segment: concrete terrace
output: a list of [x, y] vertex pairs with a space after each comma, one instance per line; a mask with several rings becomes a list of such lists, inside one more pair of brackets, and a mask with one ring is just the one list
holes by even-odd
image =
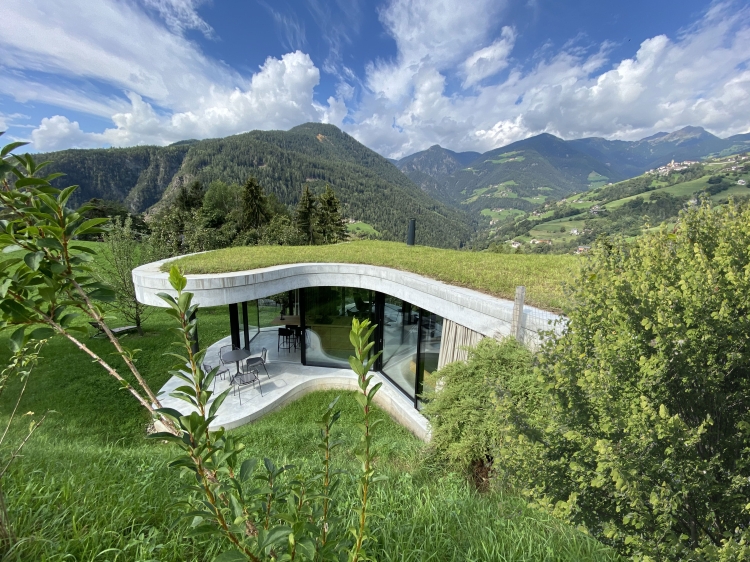
[[[251, 341], [250, 352], [257, 357], [265, 346], [268, 352], [266, 365], [269, 377], [261, 366], [259, 373], [262, 395], [258, 388], [258, 384], [242, 387], [241, 394], [231, 392], [219, 409], [218, 416], [210, 428], [215, 429], [222, 427], [232, 429], [253, 421], [311, 392], [325, 390], [355, 391], [359, 389], [356, 375], [349, 369], [305, 366], [300, 363], [300, 351], [277, 351], [277, 331], [262, 331]], [[429, 441], [429, 426], [426, 418], [420, 414], [411, 401], [383, 376], [376, 373], [372, 383], [383, 382], [382, 386], [376, 396], [376, 402], [379, 407], [421, 439]], [[182, 412], [190, 411], [190, 406], [185, 402], [168, 395], [185, 382], [173, 376], [158, 392], [158, 397], [164, 407], [170, 407]], [[205, 356], [205, 363], [212, 368], [220, 364], [219, 349], [223, 346], [232, 344], [228, 336], [210, 345]], [[229, 377], [216, 379], [215, 396], [229, 388]], [[235, 366], [231, 365], [231, 372], [235, 372]]]

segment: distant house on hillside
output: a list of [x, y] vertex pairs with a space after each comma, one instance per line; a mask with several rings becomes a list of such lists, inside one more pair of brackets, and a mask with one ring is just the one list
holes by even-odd
[[737, 181], [738, 186], [739, 185], [746, 185], [746, 181], [747, 180], [741, 179]]
[[574, 228], [570, 230], [570, 234], [576, 236], [577, 236], [580, 234], [579, 229], [575, 228]]
[[578, 246], [578, 247], [575, 253], [578, 254], [582, 254], [586, 253], [590, 250], [590, 246]]
[[511, 247], [515, 249], [520, 248], [522, 244], [521, 243], [516, 241], [512, 241], [511, 243]]

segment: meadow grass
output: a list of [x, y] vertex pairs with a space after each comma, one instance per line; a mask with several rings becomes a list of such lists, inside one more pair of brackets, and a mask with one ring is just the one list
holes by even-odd
[[[32, 438], [4, 484], [15, 531], [20, 541], [4, 559], [18, 561], [211, 561], [225, 546], [220, 541], [192, 537], [174, 502], [181, 492], [180, 475], [166, 465], [178, 452], [173, 446], [146, 440], [143, 434], [149, 418], [136, 402], [97, 366], [61, 338], [52, 338], [43, 350], [39, 365], [32, 374], [20, 410], [40, 414], [50, 409], [56, 410]], [[378, 561], [444, 561], [529, 560], [570, 561], [618, 560], [611, 550], [546, 514], [529, 509], [521, 499], [498, 491], [479, 495], [463, 477], [449, 473], [429, 461], [427, 446], [379, 410], [376, 415], [383, 420], [374, 439], [378, 454], [377, 468], [389, 478], [376, 487], [373, 499], [372, 535], [377, 538], [372, 550]], [[269, 457], [277, 463], [291, 463], [308, 470], [317, 465], [317, 420], [331, 400], [340, 394], [342, 415], [336, 434], [344, 443], [335, 453], [336, 465], [351, 472], [357, 470], [353, 452], [358, 443], [359, 408], [352, 393], [332, 391], [313, 393], [254, 423], [232, 430], [246, 446], [246, 456]], [[159, 309], [148, 320], [144, 337], [130, 335], [121, 339], [130, 348], [140, 348], [138, 365], [155, 390], [166, 380], [171, 360], [161, 355], [169, 348], [171, 320]], [[226, 334], [228, 317], [223, 309], [202, 309], [199, 314], [202, 341], [208, 343]], [[356, 485], [354, 474], [348, 474], [340, 509], [346, 514], [355, 501]], [[0, 406], [0, 420], [7, 420], [18, 385], [10, 385]], [[106, 352], [107, 342], [96, 338], [86, 341], [98, 351]], [[19, 422], [11, 434], [16, 441], [22, 434], [26, 422]], [[0, 359], [8, 359], [4, 338], [0, 343]]]
[[[19, 540], [3, 560], [57, 562], [191, 561], [210, 562], [227, 546], [219, 540], [191, 537], [188, 524], [174, 504], [184, 484], [178, 472], [166, 466], [179, 452], [173, 446], [144, 439], [149, 416], [112, 378], [64, 339], [56, 336], [42, 350], [40, 362], [32, 373], [19, 410], [34, 413], [34, 418], [54, 409], [15, 462], [3, 483], [14, 531]], [[375, 415], [383, 420], [373, 440], [378, 451], [377, 469], [389, 478], [375, 487], [372, 503], [374, 516], [371, 521], [374, 558], [383, 561], [618, 561], [612, 550], [543, 512], [528, 508], [522, 499], [499, 490], [479, 495], [463, 476], [450, 473], [430, 460], [428, 447], [378, 409]], [[356, 491], [354, 449], [358, 443], [359, 407], [352, 393], [332, 391], [311, 394], [255, 422], [233, 430], [246, 447], [243, 455], [294, 464], [304, 471], [317, 466], [318, 417], [337, 395], [342, 415], [335, 434], [343, 443], [333, 457], [337, 466], [348, 471], [339, 510], [348, 515], [355, 502]], [[135, 349], [138, 368], [156, 392], [166, 381], [174, 360], [164, 355], [171, 348], [173, 320], [161, 309], [155, 309], [145, 324], [143, 338], [131, 333], [120, 338], [126, 348]], [[226, 336], [229, 330], [228, 310], [221, 308], [203, 308], [198, 312], [201, 342], [206, 345]], [[8, 419], [20, 386], [17, 380], [9, 384], [0, 403], [0, 427]], [[106, 339], [88, 338], [84, 342], [116, 365], [122, 366]], [[11, 444], [22, 438], [29, 418], [21, 418], [10, 431]], [[7, 334], [0, 338], [0, 361], [8, 362]], [[117, 326], [125, 322], [113, 313], [110, 324]]]
[[526, 285], [526, 303], [553, 311], [562, 310], [565, 300], [563, 284], [575, 278], [580, 260], [579, 256], [546, 254], [542, 255], [502, 254], [439, 249], [423, 246], [407, 246], [403, 243], [374, 241], [357, 241], [325, 246], [261, 246], [228, 248], [180, 258], [164, 265], [165, 271], [174, 263], [186, 274], [205, 274], [249, 270], [283, 264], [320, 262], [327, 263], [343, 262], [383, 266], [415, 273], [454, 285], [465, 287], [509, 300], [514, 297], [516, 286]]

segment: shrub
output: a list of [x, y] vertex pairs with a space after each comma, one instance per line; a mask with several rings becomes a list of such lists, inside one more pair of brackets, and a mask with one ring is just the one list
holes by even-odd
[[[740, 210], [733, 204], [714, 210], [707, 201], [683, 213], [677, 228], [643, 236], [630, 245], [620, 240], [599, 243], [576, 285], [565, 331], [544, 349], [540, 373], [550, 391], [552, 412], [538, 446], [507, 451], [515, 461], [516, 479], [533, 498], [637, 560], [743, 560], [750, 556], [748, 525], [748, 496], [750, 492], [750, 317], [750, 209]], [[514, 422], [523, 430], [522, 418]]]
[[538, 383], [531, 364], [531, 353], [512, 338], [500, 341], [485, 339], [469, 351], [468, 362], [456, 362], [445, 366], [437, 374], [441, 386], [424, 408], [424, 412], [430, 419], [432, 431], [431, 445], [434, 455], [454, 470], [473, 476], [480, 486], [485, 483], [490, 471], [497, 473], [506, 470], [494, 462], [507, 442], [516, 439], [518, 434], [511, 420], [519, 412], [535, 412], [529, 416], [539, 417], [546, 398], [544, 390]]

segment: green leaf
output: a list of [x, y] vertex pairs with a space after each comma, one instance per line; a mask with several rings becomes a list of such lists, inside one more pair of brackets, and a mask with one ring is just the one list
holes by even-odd
[[5, 278], [0, 285], [0, 297], [5, 298], [8, 290], [12, 284], [12, 280], [9, 278]]
[[257, 459], [252, 458], [250, 459], [246, 459], [242, 464], [240, 470], [240, 481], [243, 482], [247, 481], [254, 471], [257, 465]]
[[29, 268], [33, 271], [37, 271], [41, 262], [44, 257], [44, 253], [40, 251], [39, 252], [27, 253], [24, 257], [24, 261]]
[[14, 353], [18, 353], [23, 347], [24, 341], [24, 335], [25, 327], [20, 327], [13, 333], [9, 339], [9, 345], [11, 349]]
[[173, 265], [170, 270], [169, 279], [171, 286], [177, 291], [181, 291], [185, 288], [187, 283], [187, 279], [181, 273], [179, 269], [176, 265]]
[[108, 288], [100, 287], [87, 294], [92, 299], [104, 302], [112, 302], [116, 299], [116, 294], [113, 290]]
[[13, 150], [30, 143], [26, 142], [17, 141], [19, 142], [14, 142], [4, 146], [0, 152], [0, 157], [4, 157]]
[[55, 331], [51, 328], [47, 327], [41, 327], [32, 331], [29, 335], [29, 339], [34, 340], [39, 340], [48, 339], [55, 335]]
[[237, 550], [234, 550], [225, 552], [214, 558], [214, 562], [247, 562], [248, 559], [246, 555], [241, 552]]

